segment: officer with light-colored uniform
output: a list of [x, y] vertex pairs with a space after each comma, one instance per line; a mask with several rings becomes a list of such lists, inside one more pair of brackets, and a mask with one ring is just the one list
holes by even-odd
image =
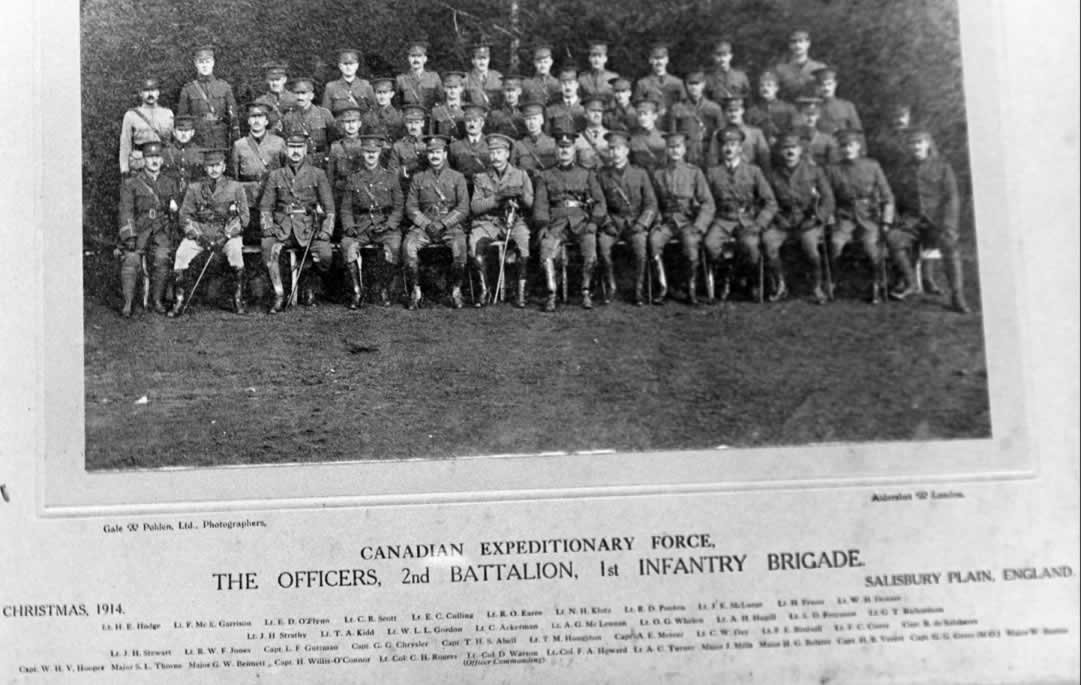
[[139, 90], [140, 104], [126, 112], [122, 120], [119, 144], [119, 166], [122, 174], [127, 174], [129, 170], [128, 159], [132, 151], [140, 148], [144, 143], [151, 142], [165, 143], [171, 139], [174, 122], [174, 115], [171, 109], [161, 106], [158, 102], [160, 94], [160, 86], [157, 79], [149, 78], [140, 83]]

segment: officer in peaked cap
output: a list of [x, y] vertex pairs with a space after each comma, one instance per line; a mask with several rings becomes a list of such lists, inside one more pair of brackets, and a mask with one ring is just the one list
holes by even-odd
[[[307, 138], [309, 146], [309, 162], [321, 169], [325, 167], [330, 144], [337, 135], [336, 120], [329, 109], [314, 104], [314, 81], [310, 76], [295, 77], [290, 87], [297, 100], [296, 106], [284, 114], [282, 121], [283, 134], [287, 137], [299, 134]], [[338, 107], [345, 107], [340, 102]]]
[[464, 104], [463, 97], [465, 80], [466, 76], [464, 72], [456, 71], [449, 71], [444, 73], [444, 102], [435, 106], [431, 112], [431, 128], [436, 132], [455, 138], [464, 135]]
[[283, 62], [272, 61], [263, 64], [266, 90], [255, 98], [255, 102], [263, 104], [267, 107], [268, 125], [269, 130], [277, 134], [281, 134], [281, 121], [283, 114], [296, 106], [297, 100], [293, 93], [286, 88], [288, 80], [287, 72], [289, 67]]
[[414, 104], [407, 104], [402, 111], [405, 134], [398, 140], [393, 142], [388, 167], [397, 173], [401, 181], [403, 191], [408, 189], [410, 178], [426, 166], [426, 147], [423, 141], [424, 130], [427, 117], [427, 112], [422, 106]]
[[500, 105], [502, 93], [502, 77], [501, 73], [490, 68], [490, 43], [482, 39], [474, 43], [470, 49], [472, 69], [467, 73], [464, 86], [465, 90], [465, 100], [491, 109]]
[[398, 102], [403, 106], [407, 104], [418, 104], [430, 110], [435, 104], [443, 99], [443, 83], [438, 73], [426, 69], [428, 58], [428, 42], [422, 39], [412, 39], [407, 46], [407, 54], [408, 70], [397, 75], [395, 81], [398, 98]]
[[535, 71], [534, 75], [523, 82], [523, 92], [527, 98], [545, 105], [560, 98], [561, 89], [558, 78], [551, 73], [554, 63], [552, 46], [547, 43], [539, 43], [533, 47], [532, 59]]
[[650, 46], [649, 57], [651, 73], [639, 79], [636, 84], [634, 92], [635, 100], [641, 100], [650, 94], [654, 95], [661, 105], [661, 115], [663, 116], [671, 106], [686, 99], [687, 95], [684, 83], [680, 78], [669, 73], [667, 68], [669, 61], [669, 45], [665, 42], [655, 42]]
[[138, 106], [127, 111], [122, 119], [119, 146], [119, 165], [122, 175], [129, 172], [128, 159], [132, 151], [139, 148], [144, 143], [154, 141], [164, 143], [170, 139], [174, 123], [174, 114], [170, 109], [160, 105], [158, 101], [160, 94], [160, 84], [156, 78], [146, 78], [139, 82], [138, 89], [140, 102]]
[[612, 92], [612, 81], [619, 77], [618, 73], [611, 71], [606, 68], [608, 57], [608, 42], [603, 40], [595, 39], [589, 42], [589, 49], [588, 56], [590, 68], [579, 75], [579, 82], [582, 94], [586, 96], [591, 95], [609, 96]]
[[195, 143], [203, 147], [228, 147], [231, 139], [239, 138], [239, 119], [236, 101], [230, 84], [214, 75], [215, 52], [212, 46], [202, 46], [193, 51], [193, 60], [197, 73], [196, 78], [185, 85], [181, 90], [178, 102], [177, 115], [193, 115], [195, 123]]
[[357, 76], [363, 52], [356, 48], [343, 48], [338, 51], [338, 67], [341, 74], [340, 78], [326, 84], [323, 96], [322, 107], [328, 110], [335, 115], [347, 105], [359, 106], [362, 112], [368, 111], [374, 101], [374, 92], [369, 81]]
[[468, 103], [464, 109], [464, 119], [465, 135], [451, 143], [448, 153], [448, 162], [451, 168], [461, 172], [465, 177], [471, 192], [474, 177], [488, 168], [489, 162], [488, 146], [484, 136], [484, 128], [488, 112], [487, 108], [477, 103]]
[[535, 182], [539, 172], [555, 165], [557, 156], [555, 140], [545, 132], [544, 106], [540, 101], [528, 100], [522, 106], [523, 122], [526, 132], [516, 144], [512, 153], [511, 164], [526, 171]]

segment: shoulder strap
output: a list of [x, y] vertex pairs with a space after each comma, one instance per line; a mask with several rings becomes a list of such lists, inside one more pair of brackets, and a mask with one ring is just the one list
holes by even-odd
[[143, 120], [154, 132], [158, 136], [159, 140], [162, 138], [161, 132], [158, 128], [142, 111], [137, 108], [133, 108], [129, 110]]

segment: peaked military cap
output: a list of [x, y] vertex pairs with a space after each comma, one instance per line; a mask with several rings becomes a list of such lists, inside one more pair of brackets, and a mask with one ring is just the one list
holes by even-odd
[[338, 50], [338, 63], [348, 63], [359, 62], [359, 59], [362, 54], [362, 51], [356, 48], [342, 48]]
[[800, 108], [809, 109], [817, 109], [818, 105], [822, 102], [821, 98], [813, 96], [803, 96], [796, 98], [795, 102]]
[[512, 149], [514, 144], [513, 138], [501, 132], [495, 132], [487, 135], [486, 140], [488, 147], [491, 149], [501, 148], [506, 149]]
[[362, 111], [359, 105], [350, 103], [338, 109], [338, 120], [343, 122], [353, 120], [360, 120]]
[[596, 39], [589, 41], [589, 54], [607, 54], [608, 50], [608, 45], [607, 41], [599, 39]]
[[553, 131], [553, 137], [558, 147], [566, 147], [575, 145], [577, 138], [577, 134], [573, 131], [571, 131], [564, 129]]
[[163, 144], [159, 141], [149, 141], [142, 144], [140, 147], [144, 157], [155, 156], [162, 156], [162, 150]]
[[308, 136], [301, 132], [295, 132], [288, 135], [286, 139], [286, 144], [293, 147], [300, 146], [308, 146]]
[[618, 77], [611, 81], [611, 84], [613, 91], [630, 91], [632, 87], [629, 79]]
[[552, 48], [550, 44], [546, 43], [540, 43], [533, 47], [533, 56], [534, 60], [552, 57]]
[[[222, 163], [226, 160], [229, 150], [224, 148], [210, 148], [202, 150], [203, 165], [209, 165]], [[144, 150], [144, 156], [146, 154]]]
[[722, 104], [725, 110], [736, 108], [743, 108], [745, 100], [742, 96], [730, 96], [722, 99]]
[[705, 83], [705, 76], [703, 72], [699, 71], [695, 71], [690, 73], [686, 78], [686, 82], [688, 85], [692, 84], [701, 83]]
[[147, 78], [141, 81], [139, 86], [139, 90], [141, 91], [160, 90], [160, 84], [158, 79], [151, 77], [152, 78]]
[[407, 121], [424, 121], [427, 115], [427, 110], [422, 106], [418, 104], [407, 104], [402, 110], [403, 119]]
[[247, 103], [245, 107], [248, 117], [255, 116], [268, 116], [268, 107], [263, 103], [257, 102]]
[[263, 64], [265, 78], [280, 78], [286, 76], [288, 66], [281, 62], [269, 62]]
[[564, 63], [560, 68], [558, 78], [561, 81], [568, 81], [577, 80], [578, 76], [578, 69], [576, 65], [572, 63]]
[[428, 48], [428, 41], [421, 39], [414, 39], [407, 44], [407, 55], [426, 55]]
[[367, 151], [381, 151], [385, 143], [385, 139], [383, 135], [379, 134], [364, 134], [359, 136], [361, 143], [361, 149]]
[[688, 136], [686, 131], [682, 130], [673, 130], [663, 134], [667, 147], [673, 147], [678, 145], [685, 144]]
[[802, 144], [801, 136], [794, 132], [788, 132], [781, 135], [778, 139], [777, 145], [779, 149], [782, 149], [794, 147], [800, 147]]
[[733, 44], [728, 38], [720, 38], [714, 44], [714, 54], [732, 54], [733, 50]]
[[489, 57], [490, 53], [491, 42], [486, 39], [482, 38], [475, 41], [470, 47], [470, 54], [474, 57], [478, 56]]
[[534, 99], [530, 99], [522, 103], [521, 110], [523, 116], [528, 116], [540, 114], [544, 114], [545, 104]]
[[466, 76], [465, 72], [457, 71], [448, 71], [443, 75], [444, 82], [444, 86], [447, 87], [461, 86]]
[[373, 90], [380, 90], [381, 88], [387, 90], [393, 90], [395, 86], [395, 78], [392, 76], [382, 75], [384, 76], [377, 76], [372, 78], [371, 83]]
[[622, 123], [617, 123], [605, 133], [604, 139], [610, 143], [608, 144], [614, 144], [619, 141], [625, 143], [629, 141], [630, 137], [630, 133]]
[[854, 141], [859, 142], [861, 141], [862, 131], [856, 129], [848, 128], [835, 132], [834, 136], [840, 145], [845, 145], [850, 142]]
[[439, 133], [433, 133], [423, 137], [423, 140], [427, 145], [429, 149], [438, 148], [445, 148], [449, 146], [453, 139], [448, 135]]
[[812, 72], [814, 77], [820, 82], [831, 79], [837, 79], [837, 68], [830, 66], [824, 66], [817, 69]]
[[644, 97], [640, 98], [634, 102], [635, 109], [640, 109], [644, 106], [652, 107], [653, 111], [659, 111], [661, 104], [657, 94], [653, 92], [647, 92]]
[[174, 118], [174, 130], [194, 130], [194, 117], [189, 115], [179, 115]]
[[719, 131], [722, 141], [727, 141], [731, 140], [740, 142], [744, 142], [746, 138], [746, 135], [742, 128], [738, 126], [729, 124]]
[[803, 28], [796, 28], [791, 31], [788, 36], [789, 40], [805, 39], [810, 40], [810, 35], [809, 31]]
[[597, 94], [591, 94], [582, 100], [582, 104], [585, 110], [590, 111], [604, 111], [608, 102], [604, 96]]
[[294, 78], [290, 85], [290, 90], [294, 92], [314, 92], [314, 82], [311, 77], [303, 76]]
[[521, 75], [515, 74], [510, 75], [504, 75], [503, 79], [502, 88], [504, 91], [516, 89], [520, 89], [522, 87], [522, 83], [524, 79]]
[[471, 102], [463, 105], [463, 110], [464, 116], [468, 118], [473, 117], [477, 117], [484, 118], [488, 112], [488, 108], [482, 104]]
[[667, 57], [669, 53], [669, 44], [664, 41], [656, 41], [650, 45], [649, 54], [650, 58], [657, 57]]
[[209, 58], [213, 59], [215, 55], [215, 46], [204, 45], [198, 47], [193, 50], [193, 59]]

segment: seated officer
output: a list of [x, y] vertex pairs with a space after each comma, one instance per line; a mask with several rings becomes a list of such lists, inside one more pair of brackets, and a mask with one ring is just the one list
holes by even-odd
[[139, 271], [146, 273], [146, 262], [148, 255], [152, 261], [152, 305], [155, 312], [164, 313], [163, 297], [169, 273], [173, 220], [184, 191], [177, 179], [162, 172], [162, 146], [160, 142], [152, 141], [141, 145], [141, 159], [145, 166], [142, 170], [134, 171], [122, 182], [119, 207], [121, 263], [120, 276], [123, 298], [122, 316], [131, 317], [134, 297]]
[[[491, 164], [489, 170], [478, 174], [474, 180], [474, 190], [470, 206], [473, 217], [469, 239], [469, 250], [479, 274], [481, 286], [481, 294], [475, 305], [482, 306], [488, 296], [485, 257], [489, 244], [494, 240], [508, 240], [507, 253], [517, 265], [517, 307], [524, 308], [530, 232], [525, 220], [534, 203], [533, 185], [527, 173], [509, 164], [513, 139], [503, 133], [492, 133], [486, 137]], [[516, 254], [510, 251], [510, 243], [513, 243]]]
[[407, 191], [411, 177], [426, 166], [426, 149], [423, 139], [423, 134], [426, 117], [426, 112], [424, 108], [418, 105], [407, 105], [403, 110], [403, 118], [406, 135], [392, 144], [388, 168], [396, 172], [400, 178], [403, 192]]
[[896, 299], [903, 299], [915, 292], [916, 279], [909, 252], [915, 244], [938, 247], [942, 251], [951, 292], [951, 307], [958, 312], [967, 314], [970, 310], [964, 298], [962, 265], [959, 244], [959, 222], [960, 200], [955, 176], [951, 166], [935, 152], [931, 134], [924, 129], [914, 128], [909, 135], [910, 161], [899, 169], [894, 180], [897, 200], [898, 226], [886, 234], [892, 258], [904, 274], [906, 284], [890, 294]]
[[779, 248], [787, 241], [798, 242], [813, 267], [814, 288], [813, 295], [817, 304], [822, 304], [828, 299], [822, 288], [822, 264], [818, 247], [822, 244], [825, 226], [833, 220], [834, 202], [832, 191], [824, 171], [809, 158], [805, 158], [801, 139], [797, 134], [790, 133], [780, 136], [780, 160], [768, 177], [778, 204], [778, 211], [771, 226], [763, 234], [763, 242], [770, 267], [777, 284], [769, 299], [774, 302], [785, 296], [787, 290]]
[[[231, 162], [232, 175], [244, 187], [249, 207], [258, 207], [264, 181], [272, 170], [281, 166], [285, 157], [285, 143], [282, 138], [268, 131], [268, 106], [258, 103], [253, 103], [247, 106], [249, 134], [233, 142]], [[250, 236], [261, 238], [261, 231], [258, 225], [259, 214], [255, 213], [246, 233]]]
[[636, 274], [634, 300], [637, 306], [643, 306], [643, 284], [647, 262], [647, 238], [649, 230], [657, 216], [657, 205], [652, 183], [646, 171], [629, 163], [629, 132], [622, 127], [607, 132], [606, 137], [612, 164], [597, 171], [598, 180], [605, 195], [607, 214], [600, 227], [597, 238], [598, 253], [608, 288], [605, 298], [606, 305], [615, 296], [616, 286], [611, 250], [617, 240], [624, 239], [631, 247], [634, 254]]
[[[308, 140], [303, 134], [293, 134], [286, 139], [286, 165], [272, 171], [266, 182], [260, 206], [262, 233], [262, 257], [268, 271], [274, 292], [274, 297], [269, 313], [276, 314], [282, 311], [284, 294], [279, 262], [281, 251], [287, 247], [312, 253], [316, 268], [322, 276], [330, 270], [333, 256], [330, 242], [335, 225], [335, 211], [333, 193], [325, 172], [308, 162]], [[310, 287], [304, 287], [303, 258], [291, 286], [301, 294], [300, 302], [308, 307], [314, 304], [314, 293]], [[320, 215], [325, 217], [318, 224]]]
[[244, 269], [242, 235], [249, 221], [249, 209], [245, 190], [240, 183], [225, 176], [227, 149], [209, 149], [204, 152], [204, 164], [205, 178], [192, 184], [185, 195], [180, 211], [180, 225], [184, 236], [177, 248], [174, 264], [175, 290], [174, 306], [168, 315], [175, 318], [184, 308], [185, 294], [192, 296], [186, 277], [190, 261], [207, 249], [221, 251], [234, 271], [235, 281], [233, 304], [236, 314], [246, 313], [243, 297]]
[[382, 259], [373, 270], [375, 276], [373, 288], [382, 306], [389, 306], [388, 285], [398, 265], [402, 239], [400, 229], [404, 208], [404, 193], [396, 174], [379, 164], [384, 141], [380, 135], [365, 135], [360, 138], [362, 167], [350, 175], [343, 188], [340, 213], [342, 229], [341, 251], [348, 268], [352, 287], [352, 295], [348, 305], [351, 310], [359, 308], [362, 296], [361, 274], [357, 261], [361, 248], [370, 245], [382, 246]]
[[836, 202], [836, 224], [831, 234], [830, 258], [835, 261], [839, 258], [845, 246], [854, 239], [859, 241], [872, 264], [873, 282], [870, 303], [880, 303], [882, 290], [885, 286], [883, 254], [879, 243], [882, 229], [892, 225], [894, 216], [894, 199], [890, 187], [878, 162], [868, 157], [861, 157], [862, 132], [843, 130], [836, 135], [840, 147], [841, 161], [827, 168], [827, 174]]
[[461, 284], [465, 269], [467, 254], [467, 240], [463, 225], [469, 215], [469, 196], [465, 176], [447, 166], [447, 153], [452, 138], [441, 133], [424, 137], [429, 167], [413, 176], [406, 200], [406, 213], [413, 226], [406, 234], [403, 248], [407, 278], [412, 285], [408, 308], [413, 311], [419, 306], [421, 295], [419, 276], [419, 250], [429, 245], [441, 244], [451, 249], [452, 256], [451, 279], [451, 305], [457, 309], [462, 308]]
[[575, 135], [574, 131], [558, 131], [555, 137], [558, 157], [557, 165], [538, 175], [533, 218], [540, 231], [540, 258], [545, 274], [548, 293], [544, 311], [555, 312], [556, 285], [555, 262], [565, 241], [573, 241], [579, 246], [583, 261], [581, 290], [583, 308], [592, 309], [590, 282], [596, 259], [596, 225], [607, 214], [604, 195], [593, 171], [576, 164]]
[[[777, 209], [775, 198], [763, 172], [755, 165], [746, 161], [743, 155], [744, 132], [739, 126], [729, 125], [717, 134], [721, 142], [721, 163], [710, 168], [708, 175], [709, 188], [716, 203], [717, 213], [705, 241], [708, 256], [715, 265], [721, 261], [725, 244], [734, 239], [737, 243], [745, 265], [756, 265], [760, 257], [759, 250], [763, 232], [769, 225]], [[756, 285], [755, 299], [759, 296]]]
[[653, 182], [657, 191], [660, 220], [649, 235], [649, 242], [658, 278], [659, 290], [654, 299], [654, 304], [663, 305], [667, 294], [667, 280], [663, 263], [664, 247], [674, 238], [679, 240], [687, 265], [688, 301], [693, 305], [698, 303], [695, 285], [700, 243], [714, 216], [715, 206], [702, 169], [685, 162], [687, 133], [681, 131], [666, 134], [666, 165], [653, 171]]

